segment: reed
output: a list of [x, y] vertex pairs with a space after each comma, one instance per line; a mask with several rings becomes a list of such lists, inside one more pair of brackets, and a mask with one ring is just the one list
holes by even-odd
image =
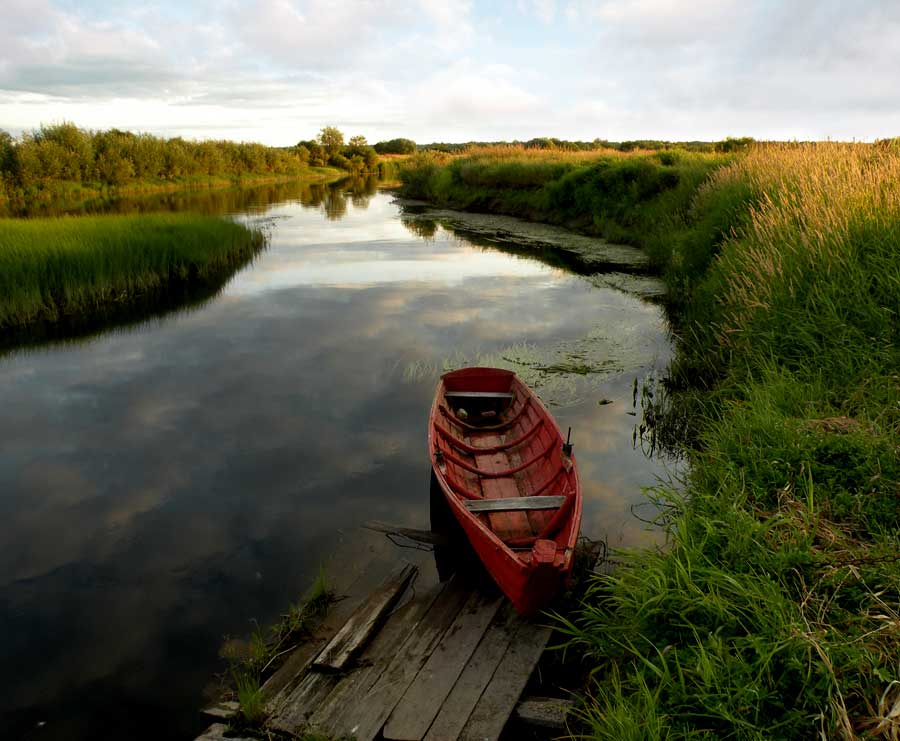
[[0, 219], [0, 331], [17, 330], [38, 323], [54, 323], [75, 315], [102, 313], [106, 308], [149, 296], [166, 294], [173, 286], [200, 285], [220, 280], [221, 276], [244, 262], [264, 245], [264, 235], [238, 224], [213, 217], [185, 214], [159, 214], [155, 215], [101, 216], [37, 219]]

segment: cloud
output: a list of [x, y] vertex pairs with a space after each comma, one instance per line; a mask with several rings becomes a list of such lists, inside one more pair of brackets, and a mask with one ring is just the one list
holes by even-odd
[[164, 0], [150, 7], [124, 4], [113, 14], [90, 3], [7, 0], [0, 32], [0, 127], [17, 131], [64, 118], [85, 126], [135, 128], [161, 133], [255, 139], [281, 145], [312, 136], [326, 123], [358, 131], [374, 141], [403, 135], [424, 141], [452, 138], [462, 140], [554, 135], [572, 138], [711, 138], [744, 133], [760, 137], [884, 136], [896, 132], [900, 103], [893, 75], [900, 58], [900, 5], [883, 1], [851, 6], [837, 0], [776, 3], [771, 0], [698, 0], [687, 14], [678, 0], [521, 0], [505, 5], [447, 0], [269, 0], [181, 3]]

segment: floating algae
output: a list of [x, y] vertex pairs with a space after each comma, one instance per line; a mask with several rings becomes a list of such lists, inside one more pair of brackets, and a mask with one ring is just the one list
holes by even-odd
[[459, 351], [437, 363], [430, 363], [421, 360], [413, 361], [402, 368], [402, 375], [405, 382], [419, 382], [462, 367], [473, 366], [499, 367], [515, 371], [526, 384], [535, 389], [546, 404], [555, 407], [574, 405], [597, 395], [601, 387], [613, 377], [636, 367], [652, 364], [656, 359], [654, 352], [641, 344], [639, 337], [632, 340], [627, 336], [617, 339], [609, 338], [595, 330], [580, 338], [547, 345], [520, 343], [489, 351], [467, 353]]
[[649, 261], [644, 252], [635, 247], [611, 243], [599, 238], [579, 234], [561, 227], [526, 221], [515, 217], [491, 214], [474, 213], [427, 207], [421, 203], [398, 200], [403, 210], [402, 223], [416, 235], [426, 233], [433, 237], [435, 223], [468, 241], [511, 251], [526, 250], [542, 259], [547, 252], [568, 258], [569, 266], [573, 271], [583, 274], [612, 269], [628, 273], [648, 271]]

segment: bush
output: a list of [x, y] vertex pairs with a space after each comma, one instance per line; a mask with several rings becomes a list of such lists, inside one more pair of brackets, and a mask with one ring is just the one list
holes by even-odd
[[416, 151], [416, 143], [409, 139], [399, 138], [391, 140], [379, 142], [374, 145], [374, 149], [377, 154], [414, 154]]

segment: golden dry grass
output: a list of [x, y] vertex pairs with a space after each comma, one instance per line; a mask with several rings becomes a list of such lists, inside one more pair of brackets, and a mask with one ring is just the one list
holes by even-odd
[[870, 145], [826, 142], [809, 144], [758, 144], [745, 155], [714, 173], [697, 196], [739, 182], [750, 183], [760, 199], [751, 209], [749, 224], [733, 235], [724, 245], [721, 269], [727, 277], [723, 300], [725, 319], [720, 330], [720, 340], [726, 344], [734, 341], [760, 314], [773, 311], [780, 299], [793, 296], [806, 274], [837, 280], [857, 259], [854, 235], [867, 228], [888, 234], [891, 225], [900, 223], [900, 152]]

